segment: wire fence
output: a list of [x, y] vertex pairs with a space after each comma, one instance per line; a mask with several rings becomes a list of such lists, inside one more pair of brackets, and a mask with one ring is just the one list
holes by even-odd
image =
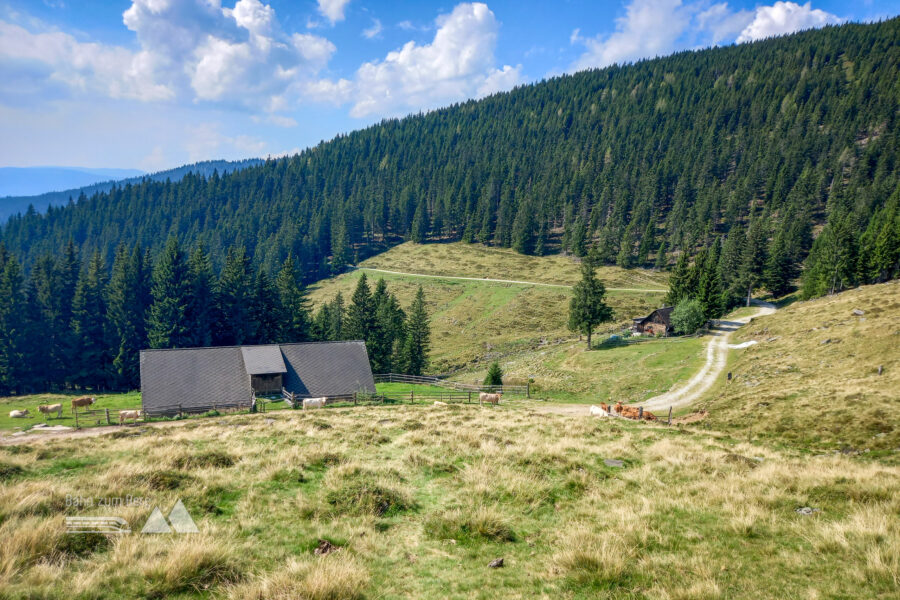
[[530, 383], [525, 385], [489, 385], [469, 384], [447, 380], [436, 376], [420, 376], [390, 373], [374, 375], [375, 383], [398, 383], [428, 385], [459, 391], [470, 392], [477, 392], [500, 393], [514, 395], [523, 395], [530, 398]]

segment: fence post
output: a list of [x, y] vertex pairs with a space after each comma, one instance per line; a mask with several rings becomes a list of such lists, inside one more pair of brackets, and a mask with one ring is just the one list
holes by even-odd
[[643, 416], [643, 407], [639, 407], [639, 419], [637, 420], [642, 420]]
[[105, 411], [106, 413], [106, 417], [107, 425], [109, 425], [111, 424], [110, 417], [109, 408], [106, 408]]
[[530, 381], [526, 383], [526, 398], [530, 399]]
[[75, 428], [79, 430], [79, 425], [77, 407], [73, 407], [73, 411], [75, 418]]
[[414, 392], [415, 391], [411, 390], [410, 395], [410, 400], [411, 404], [414, 404]]
[[471, 391], [469, 391], [468, 394], [468, 398], [467, 403], [471, 404]]
[[182, 418], [182, 406], [183, 405], [179, 404], [179, 418]]
[[671, 425], [672, 417], [672, 406], [670, 406], [668, 413], [668, 418], [667, 425]]

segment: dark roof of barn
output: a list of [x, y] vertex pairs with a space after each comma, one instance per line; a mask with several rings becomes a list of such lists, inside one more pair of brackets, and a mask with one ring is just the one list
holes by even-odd
[[667, 326], [671, 326], [671, 314], [674, 309], [674, 306], [662, 307], [653, 311], [649, 315], [632, 319], [637, 323], [643, 324], [653, 320], [654, 316], [658, 316], [661, 321]]
[[297, 395], [311, 397], [348, 395], [360, 391], [374, 393], [375, 387], [365, 345], [363, 341], [343, 341], [339, 342], [318, 342], [257, 346], [204, 347], [196, 348], [141, 350], [141, 371], [142, 403], [146, 409], [180, 405], [184, 407], [217, 405], [224, 406], [248, 403], [252, 393], [250, 374], [284, 373], [283, 387]]
[[279, 345], [263, 345], [259, 346], [244, 346], [240, 347], [245, 370], [248, 374], [253, 375], [273, 374], [284, 373], [287, 371]]

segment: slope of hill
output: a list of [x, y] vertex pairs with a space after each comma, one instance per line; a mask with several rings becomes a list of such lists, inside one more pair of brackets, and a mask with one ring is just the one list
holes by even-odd
[[[29, 169], [15, 169], [15, 171], [28, 171], [28, 192], [20, 188], [3, 188], [0, 192], [0, 220], [4, 220], [12, 215], [26, 212], [30, 205], [40, 212], [44, 212], [49, 206], [63, 206], [71, 199], [76, 200], [107, 192], [115, 185], [138, 184], [145, 180], [163, 182], [167, 180], [178, 181], [189, 172], [209, 178], [215, 171], [222, 174], [261, 164], [262, 159], [248, 159], [239, 161], [204, 161], [150, 174], [143, 174], [139, 171], [131, 169], [64, 169], [52, 167]], [[6, 179], [9, 168], [2, 168], [0, 172], [0, 177]]]
[[755, 345], [739, 350], [730, 367], [734, 377], [730, 384], [723, 384], [715, 395], [701, 406], [709, 411], [708, 422], [712, 428], [739, 431], [741, 435], [776, 439], [814, 449], [838, 449], [845, 448], [896, 453], [900, 445], [900, 282], [867, 286], [832, 296], [792, 304], [774, 314], [756, 319], [735, 334], [734, 343], [754, 341]]
[[[341, 292], [348, 301], [362, 272], [373, 282], [383, 277], [404, 307], [409, 305], [419, 285], [423, 285], [431, 318], [432, 344], [430, 372], [451, 373], [453, 379], [480, 383], [490, 362], [498, 359], [506, 373], [506, 383], [521, 383], [533, 378], [535, 394], [555, 400], [589, 402], [611, 398], [638, 401], [662, 392], [693, 374], [703, 363], [701, 339], [651, 341], [639, 345], [584, 352], [584, 342], [566, 328], [570, 291], [568, 287], [579, 280], [579, 266], [574, 259], [560, 256], [526, 257], [507, 250], [460, 243], [423, 245], [406, 243], [361, 263], [357, 270], [315, 284], [309, 296], [314, 309]], [[606, 335], [628, 326], [633, 316], [645, 314], [662, 303], [666, 286], [666, 274], [649, 270], [602, 267], [597, 272], [609, 289], [608, 302], [615, 311], [615, 321], [599, 328]], [[477, 278], [502, 279], [518, 275], [534, 282], [502, 283]]]
[[73, 167], [40, 166], [42, 167], [0, 167], [0, 197], [31, 196], [62, 189], [80, 188], [101, 181], [125, 179], [123, 178], [140, 176], [144, 172], [133, 169], [100, 169]]
[[475, 240], [532, 253], [561, 246], [581, 255], [588, 240], [594, 240], [605, 260], [622, 265], [651, 263], [668, 250], [695, 250], [735, 227], [742, 230], [755, 223], [753, 242], [771, 240], [788, 267], [795, 267], [809, 249], [814, 227], [833, 215], [846, 225], [840, 234], [858, 236], [899, 185], [896, 99], [900, 94], [900, 18], [873, 24], [849, 24], [748, 44], [710, 49], [560, 77], [480, 100], [380, 124], [326, 142], [303, 153], [211, 181], [190, 178], [173, 185], [151, 182], [103, 195], [53, 213], [12, 220], [2, 229], [2, 241], [28, 265], [40, 254], [57, 253], [71, 237], [88, 250], [100, 249], [109, 263], [116, 244], [141, 242], [156, 251], [172, 232], [189, 245], [202, 238], [220, 265], [228, 246], [243, 244], [258, 262], [273, 269], [290, 252], [301, 259], [312, 280], [401, 240]]

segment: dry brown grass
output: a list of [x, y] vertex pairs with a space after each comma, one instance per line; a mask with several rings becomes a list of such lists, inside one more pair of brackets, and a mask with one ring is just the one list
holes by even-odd
[[[47, 441], [27, 450], [0, 449], [1, 460], [21, 465], [23, 472], [0, 487], [0, 594], [5, 598], [132, 598], [136, 597], [293, 598], [749, 598], [794, 597], [889, 598], [898, 592], [900, 467], [843, 455], [816, 457], [694, 430], [538, 413], [525, 403], [490, 409], [470, 406], [451, 411], [421, 406], [366, 407], [231, 417], [148, 431], [137, 438]], [[63, 515], [119, 514], [139, 531], [152, 506], [111, 509], [66, 506], [66, 495], [143, 495], [165, 512], [181, 497], [202, 532], [192, 536], [130, 534], [95, 544], [73, 544], [62, 528]], [[321, 538], [340, 548], [323, 558], [312, 554]], [[160, 484], [161, 473], [184, 473], [175, 488]], [[805, 505], [820, 510], [809, 517], [794, 512]], [[504, 557], [504, 569], [488, 569], [488, 561]], [[606, 467], [605, 458], [623, 459], [623, 468]], [[196, 459], [225, 454], [236, 461]]]

